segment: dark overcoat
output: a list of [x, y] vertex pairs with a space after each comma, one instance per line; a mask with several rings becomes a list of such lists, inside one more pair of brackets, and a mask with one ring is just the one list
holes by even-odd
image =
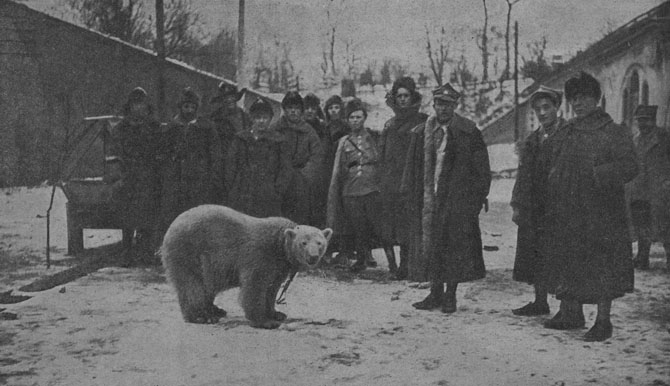
[[639, 134], [634, 137], [635, 148], [640, 167], [640, 173], [629, 185], [631, 201], [639, 200], [649, 202], [651, 211], [652, 239], [666, 243], [670, 243], [670, 135], [663, 129], [655, 127], [646, 135]]
[[124, 228], [148, 231], [153, 231], [157, 225], [157, 216], [159, 207], [160, 187], [158, 164], [158, 138], [160, 134], [160, 123], [151, 118], [140, 121], [135, 121], [129, 118], [125, 118], [112, 130], [111, 154], [117, 156], [121, 163], [121, 178], [115, 185], [113, 192], [114, 201], [123, 223]]
[[[407, 108], [401, 108], [395, 105], [392, 98], [387, 99], [387, 105], [393, 109], [395, 116], [387, 121], [381, 134], [380, 147], [381, 164], [380, 191], [383, 208], [382, 219], [382, 235], [385, 240], [391, 240], [395, 243], [407, 246], [416, 233], [412, 231], [412, 222], [409, 218], [410, 214], [407, 202], [407, 194], [401, 192], [401, 183], [411, 139], [411, 130], [426, 121], [427, 115], [419, 112], [421, 105], [421, 96], [417, 94], [418, 98], [415, 103]], [[414, 237], [415, 241], [420, 242], [419, 237]]]
[[545, 141], [546, 151], [542, 153], [546, 179], [546, 206], [542, 247], [545, 258], [545, 271], [542, 280], [547, 289], [559, 299], [591, 304], [616, 298], [633, 289], [633, 273], [631, 243], [627, 226], [624, 185], [635, 177], [638, 171], [632, 139], [627, 129], [614, 123], [611, 117], [599, 108], [584, 117], [571, 119], [561, 130]]
[[412, 139], [408, 153], [407, 168], [403, 177], [402, 189], [409, 192], [412, 210], [422, 210], [422, 253], [409, 260], [409, 280], [458, 283], [479, 279], [485, 277], [485, 267], [483, 259], [481, 236], [478, 216], [489, 192], [491, 176], [487, 149], [480, 132], [474, 122], [455, 114], [448, 128], [446, 145], [442, 170], [437, 183], [437, 192], [435, 192], [436, 148], [435, 131], [440, 129], [436, 119], [433, 115], [423, 124], [412, 130]]
[[229, 188], [229, 207], [255, 217], [282, 216], [281, 209], [282, 197], [288, 187], [291, 173], [290, 162], [286, 154], [282, 152], [283, 137], [275, 131], [261, 132], [257, 140], [250, 131], [243, 131], [237, 133], [227, 154], [226, 167], [226, 184]]
[[223, 190], [223, 161], [219, 136], [211, 123], [207, 120], [199, 118], [190, 122], [184, 122], [176, 116], [161, 134], [159, 142], [159, 165], [161, 185], [160, 203], [161, 223], [162, 229], [166, 230], [169, 225], [180, 213], [196, 206], [206, 204], [215, 204], [219, 201], [217, 193]]
[[[516, 252], [513, 273], [513, 280], [534, 284], [542, 269], [543, 260], [540, 251], [540, 243], [542, 228], [541, 220], [544, 212], [544, 197], [539, 183], [545, 179], [540, 175], [543, 169], [540, 163], [540, 154], [545, 140], [549, 135], [544, 128], [540, 127], [529, 135], [523, 142], [519, 150], [519, 162], [516, 179], [512, 194], [511, 205], [519, 214], [517, 222], [518, 227]], [[559, 118], [551, 130], [552, 135], [565, 124], [565, 119]]]
[[316, 132], [320, 142], [323, 154], [322, 161], [318, 174], [318, 178], [314, 184], [313, 193], [313, 201], [312, 212], [310, 222], [314, 225], [322, 228], [326, 221], [326, 212], [328, 192], [331, 174], [333, 166], [329, 156], [333, 151], [332, 149], [334, 145], [331, 139], [330, 134], [324, 122], [318, 119], [306, 121]]
[[313, 204], [313, 187], [318, 183], [324, 155], [319, 138], [314, 129], [304, 121], [294, 124], [290, 123], [283, 115], [271, 128], [283, 136], [283, 152], [287, 154], [292, 168], [289, 181], [289, 186], [283, 198], [282, 211], [284, 216], [298, 223], [307, 224], [311, 216]]

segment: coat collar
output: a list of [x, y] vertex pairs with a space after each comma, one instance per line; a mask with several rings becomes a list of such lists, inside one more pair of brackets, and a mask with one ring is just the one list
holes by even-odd
[[642, 146], [641, 150], [646, 153], [650, 149], [656, 145], [660, 143], [660, 139], [659, 134], [660, 129], [656, 127], [648, 135], [643, 137], [639, 131], [634, 137], [633, 140], [636, 146], [637, 147]]
[[583, 117], [575, 117], [568, 121], [568, 125], [572, 126], [575, 130], [584, 130], [588, 131], [593, 130], [597, 130], [613, 122], [613, 120], [609, 114], [608, 114], [600, 108], [596, 108], [595, 110]]
[[280, 132], [289, 129], [295, 130], [295, 131], [304, 133], [308, 133], [312, 127], [308, 123], [301, 119], [299, 123], [293, 123], [289, 122], [285, 116], [281, 116], [278, 128]]
[[[451, 120], [448, 124], [448, 127], [455, 130], [459, 130], [465, 133], [470, 133], [477, 129], [474, 123], [463, 117], [455, 113]], [[426, 135], [433, 135], [440, 126], [435, 115], [430, 115], [425, 124]]]
[[[282, 135], [278, 132], [269, 128], [268, 130], [259, 132], [258, 140], [266, 140], [274, 142], [281, 142], [283, 139]], [[253, 142], [256, 140], [254, 137], [252, 132], [248, 130], [246, 130], [235, 133], [235, 136], [238, 137], [247, 142]]]

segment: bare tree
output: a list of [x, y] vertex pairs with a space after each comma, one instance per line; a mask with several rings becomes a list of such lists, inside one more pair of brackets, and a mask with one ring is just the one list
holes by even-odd
[[118, 38], [124, 41], [147, 48], [151, 48], [153, 41], [153, 35], [150, 23], [144, 12], [141, 0], [66, 0], [65, 4], [77, 13], [80, 20], [86, 27]]
[[327, 26], [324, 38], [325, 38], [325, 46], [322, 52], [322, 57], [323, 61], [320, 65], [324, 79], [329, 78], [333, 79], [337, 76], [338, 72], [335, 62], [335, 48], [338, 26], [342, 12], [338, 7], [338, 2], [340, 6], [343, 4], [344, 0], [327, 0], [328, 2], [326, 9], [326, 20]]
[[502, 80], [510, 79], [510, 26], [512, 9], [514, 5], [522, 0], [505, 0], [507, 5], [506, 28], [505, 36], [506, 54], [506, 60], [505, 69], [502, 76]]
[[443, 85], [443, 79], [444, 67], [449, 61], [449, 48], [447, 40], [445, 28], [441, 26], [440, 33], [436, 40], [437, 46], [436, 50], [432, 48], [430, 30], [426, 25], [426, 48], [431, 69], [438, 85]]
[[522, 74], [526, 77], [532, 78], [533, 80], [538, 81], [549, 75], [552, 71], [552, 67], [546, 60], [544, 55], [547, 44], [547, 39], [545, 35], [543, 38], [526, 45], [530, 55], [529, 60], [522, 56], [523, 65], [520, 70]]
[[486, 2], [486, 0], [482, 0], [484, 9], [484, 24], [483, 28], [481, 32], [481, 43], [478, 42], [478, 45], [482, 54], [482, 81], [488, 81], [488, 63], [489, 59], [488, 44], [488, 12]]
[[192, 7], [192, 2], [184, 0], [171, 0], [166, 2], [165, 13], [165, 50], [166, 56], [190, 62], [196, 54], [196, 52], [203, 44], [204, 37], [201, 31], [202, 22], [199, 13]]

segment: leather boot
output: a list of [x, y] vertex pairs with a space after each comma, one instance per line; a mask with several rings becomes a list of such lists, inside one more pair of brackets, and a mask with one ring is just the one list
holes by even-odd
[[649, 269], [649, 258], [651, 245], [651, 241], [648, 239], [639, 238], [638, 243], [638, 251], [637, 256], [633, 259], [634, 267], [640, 269], [644, 270]]
[[442, 305], [445, 295], [442, 283], [431, 285], [431, 290], [429, 295], [423, 300], [412, 304], [413, 307], [420, 310], [430, 310], [438, 308]]
[[408, 247], [404, 245], [400, 245], [400, 263], [398, 268], [397, 273], [394, 278], [394, 280], [403, 280], [407, 279], [408, 275]]
[[391, 244], [391, 246], [385, 246], [384, 249], [385, 254], [388, 261], [389, 272], [394, 276], [397, 272], [398, 268], [396, 264], [396, 260], [395, 255], [394, 248]]

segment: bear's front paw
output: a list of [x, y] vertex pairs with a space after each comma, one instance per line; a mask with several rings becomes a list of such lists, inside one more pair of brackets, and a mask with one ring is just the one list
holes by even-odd
[[266, 320], [268, 321], [256, 322], [251, 322], [251, 326], [255, 328], [270, 329], [274, 329], [278, 328], [281, 324], [279, 321], [273, 320]]
[[273, 319], [277, 321], [283, 321], [287, 319], [287, 315], [284, 313], [278, 311], [274, 311]]

